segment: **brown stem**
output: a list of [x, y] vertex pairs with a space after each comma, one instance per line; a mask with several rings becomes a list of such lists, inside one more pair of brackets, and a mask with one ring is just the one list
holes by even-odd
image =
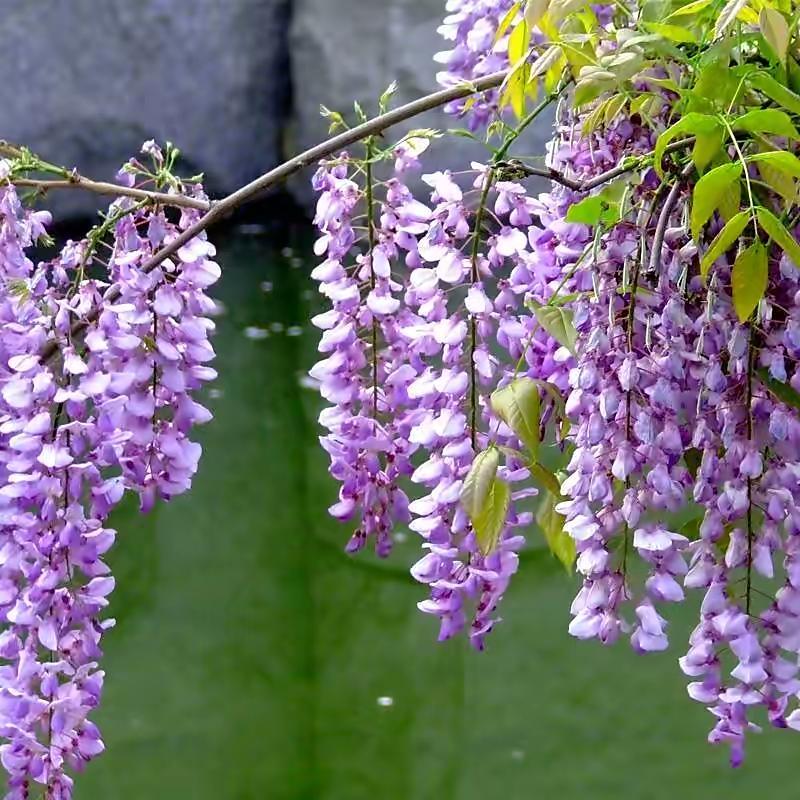
[[[503, 82], [507, 73], [503, 71], [485, 76], [469, 83], [465, 82], [430, 94], [399, 107], [326, 140], [281, 164], [213, 205], [203, 216], [150, 258], [141, 268], [142, 274], [148, 274], [192, 239], [228, 215], [238, 207], [288, 178], [300, 170], [368, 137], [377, 135], [395, 125], [453, 101], [497, 87]], [[101, 309], [95, 308], [87, 314], [86, 318], [72, 327], [72, 335], [79, 335], [89, 324], [97, 319]], [[55, 356], [59, 349], [56, 341], [50, 340], [41, 351], [42, 361], [48, 361]], [[112, 287], [105, 297], [105, 301], [112, 303], [119, 299], [120, 293], [118, 288]]]
[[[641, 168], [641, 161], [653, 157], [653, 152], [634, 159], [628, 164], [615, 167], [590, 179], [584, 180], [579, 180], [572, 178], [552, 168], [540, 168], [523, 164], [515, 161], [511, 166], [531, 177], [544, 177], [577, 192], [589, 191], [605, 184], [612, 180]], [[665, 153], [673, 152], [681, 149], [692, 143], [695, 139], [691, 138], [669, 144], [665, 149]]]
[[677, 202], [682, 187], [683, 181], [695, 167], [692, 161], [682, 170], [680, 178], [676, 180], [669, 192], [659, 215], [653, 241], [653, 245], [650, 252], [649, 269], [652, 273], [657, 271], [661, 257], [663, 245], [669, 218]]
[[44, 192], [54, 189], [81, 189], [101, 195], [118, 196], [125, 196], [166, 205], [191, 208], [207, 212], [214, 204], [209, 201], [180, 194], [172, 194], [124, 186], [112, 183], [96, 181], [84, 177], [76, 173], [71, 173], [71, 177], [67, 179], [37, 179], [22, 177], [9, 179], [16, 186], [32, 188]]
[[[753, 516], [753, 478], [747, 477], [747, 499], [748, 503], [746, 519], [747, 529], [747, 558], [746, 581], [746, 612], [749, 616], [751, 609], [753, 554], [754, 537]], [[747, 405], [746, 417], [748, 445], [752, 447], [753, 435], [753, 419], [752, 412], [753, 390], [753, 382], [755, 363], [755, 349], [753, 343], [753, 328], [751, 324], [748, 339], [748, 360], [746, 394], [746, 401]]]

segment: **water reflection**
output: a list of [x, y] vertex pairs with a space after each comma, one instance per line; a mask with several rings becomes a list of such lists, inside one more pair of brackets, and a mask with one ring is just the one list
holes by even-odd
[[[462, 642], [435, 643], [436, 625], [414, 607], [426, 592], [409, 578], [407, 569], [419, 551], [417, 535], [397, 531], [395, 559], [383, 563], [367, 554], [351, 560], [341, 551], [350, 531], [328, 519], [325, 509], [336, 496], [317, 442], [318, 401], [304, 372], [313, 361], [316, 331], [306, 322], [317, 299], [302, 269], [290, 269], [287, 260], [300, 258], [300, 246], [275, 254], [260, 237], [246, 236], [219, 246], [224, 275], [220, 291], [227, 313], [217, 321], [220, 382], [208, 399], [217, 419], [202, 432], [204, 460], [193, 493], [142, 518], [131, 507], [115, 517], [120, 541], [111, 561], [119, 582], [111, 607], [120, 624], [108, 637], [106, 696], [100, 719], [109, 752], [92, 764], [77, 786], [78, 800], [515, 800], [529, 797], [565, 800], [667, 800], [713, 796], [742, 800], [767, 786], [791, 785], [798, 738], [772, 733], [754, 739], [745, 769], [730, 773], [723, 753], [704, 744], [709, 715], [686, 698], [684, 682], [675, 662], [678, 652], [641, 659], [622, 646], [610, 650], [569, 640], [566, 629], [574, 586], [530, 531], [531, 545], [502, 607], [503, 622], [491, 636], [486, 654], [469, 653]], [[673, 641], [686, 640], [693, 611], [685, 608], [673, 620]]]

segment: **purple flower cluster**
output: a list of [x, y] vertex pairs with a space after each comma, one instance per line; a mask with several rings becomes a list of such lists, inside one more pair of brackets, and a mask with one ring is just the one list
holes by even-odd
[[[204, 292], [219, 276], [212, 245], [199, 236], [149, 273], [141, 268], [151, 255], [197, 218], [193, 211], [174, 221], [164, 209], [133, 205], [126, 197], [114, 202], [108, 211], [110, 246], [100, 236], [66, 244], [55, 259], [35, 264], [28, 251], [44, 237], [50, 215], [25, 209], [10, 183], [0, 184], [0, 620], [4, 624], [0, 639], [0, 735], [0, 759], [9, 776], [8, 799], [23, 800], [40, 784], [47, 800], [65, 800], [73, 795], [71, 773], [104, 749], [98, 728], [88, 718], [100, 699], [104, 675], [99, 666], [102, 636], [114, 623], [103, 615], [115, 583], [103, 558], [117, 536], [107, 525], [108, 516], [127, 490], [137, 493], [145, 511], [160, 497], [169, 499], [188, 490], [197, 467], [201, 447], [188, 438], [193, 426], [210, 420], [210, 413], [192, 397], [216, 373], [207, 364], [215, 356], [208, 339], [214, 305]], [[99, 246], [108, 269], [104, 278], [90, 277], [89, 264], [100, 259]], [[53, 340], [58, 344], [57, 357], [46, 361], [39, 354]]]
[[[522, 441], [491, 411], [491, 391], [524, 377], [541, 387], [540, 433], [556, 414], [559, 393], [571, 428], [557, 425], [556, 441], [567, 457], [556, 510], [575, 545], [581, 585], [571, 608], [571, 634], [609, 644], [626, 634], [637, 653], [663, 652], [669, 645], [665, 605], [684, 601], [686, 589], [703, 590], [700, 619], [679, 666], [691, 679], [689, 695], [709, 708], [716, 720], [709, 741], [730, 745], [732, 764], [740, 764], [757, 707], [773, 726], [800, 729], [800, 498], [798, 460], [800, 418], [779, 384], [800, 392], [800, 271], [777, 251], [770, 254], [768, 291], [751, 322], [740, 323], [732, 303], [731, 266], [722, 256], [705, 280], [698, 272], [698, 246], [687, 230], [689, 175], [674, 172], [661, 179], [647, 166], [616, 195], [617, 218], [596, 226], [571, 221], [570, 209], [587, 195], [560, 185], [535, 198], [504, 166], [473, 164], [471, 173], [422, 175], [431, 196], [414, 199], [403, 178], [426, 148], [402, 142], [395, 151], [394, 175], [372, 189], [383, 193], [372, 249], [355, 232], [364, 207], [364, 188], [355, 183], [359, 164], [346, 158], [318, 172], [320, 249], [329, 259], [315, 271], [334, 309], [320, 316], [324, 353], [334, 352], [314, 369], [333, 408], [322, 413], [334, 474], [343, 484], [334, 516], [358, 514], [365, 521], [357, 543], [375, 534], [380, 552], [393, 522], [405, 523], [422, 537], [425, 554], [411, 572], [431, 593], [418, 607], [440, 620], [440, 640], [466, 629], [478, 649], [496, 619], [496, 607], [515, 570], [522, 537], [514, 530], [532, 521], [523, 500], [535, 492]], [[546, 165], [574, 182], [592, 179], [634, 156], [650, 154], [669, 110], [666, 97], [645, 116], [619, 113], [587, 134], [582, 130], [590, 109], [577, 113], [561, 104]], [[442, 33], [454, 46], [437, 58], [448, 67], [439, 80], [447, 85], [498, 70], [507, 64], [505, 36], [495, 43], [497, 26], [512, 4], [451, 0]], [[505, 454], [497, 477], [514, 489], [496, 545], [483, 549], [460, 498], [476, 456], [490, 446]], [[488, 95], [469, 106], [460, 101], [448, 109], [479, 129], [496, 116], [496, 96]], [[574, 333], [573, 343], [558, 337], [530, 309], [561, 307]], [[407, 475], [423, 492], [393, 508]], [[597, 7], [603, 25], [612, 23], [608, 7]]]
[[[345, 156], [320, 168], [314, 180], [319, 196], [315, 221], [321, 233], [316, 252], [325, 259], [313, 272], [332, 308], [313, 320], [324, 332], [319, 346], [324, 358], [310, 371], [330, 405], [319, 417], [329, 432], [321, 441], [331, 457], [331, 473], [341, 484], [339, 500], [330, 510], [336, 518], [358, 517], [360, 525], [347, 548], [352, 552], [374, 537], [378, 554], [388, 554], [394, 524], [405, 524], [422, 537], [426, 554], [411, 570], [415, 578], [430, 588], [430, 598], [420, 603], [421, 610], [440, 619], [440, 639], [448, 638], [468, 626], [470, 640], [479, 649], [495, 620], [495, 610], [518, 563], [516, 552], [524, 541], [512, 529], [531, 523], [531, 511], [515, 511], [516, 502], [536, 492], [528, 486], [515, 491], [497, 547], [482, 552], [459, 496], [476, 451], [492, 441], [520, 448], [515, 434], [497, 425], [488, 408], [488, 394], [503, 374], [490, 346], [493, 338], [508, 344], [529, 275], [518, 270], [513, 277], [514, 287], [502, 275], [509, 259], [528, 252], [527, 225], [533, 223], [528, 201], [518, 202], [516, 184], [500, 184], [496, 211], [513, 219], [521, 228], [505, 228], [472, 255], [466, 253], [475, 240], [476, 213], [469, 203], [491, 177], [486, 167], [475, 164], [468, 187], [447, 172], [422, 175], [431, 192], [424, 202], [414, 197], [405, 182], [406, 173], [417, 168], [420, 142], [403, 142], [395, 150], [395, 173], [382, 184], [371, 252], [367, 237], [358, 235], [365, 210], [365, 190], [352, 180], [358, 166]], [[527, 481], [529, 473], [521, 457], [509, 457], [499, 471], [500, 479], [511, 485]], [[422, 487], [422, 494], [409, 504], [406, 494], [410, 484]]]
[[[448, 13], [438, 30], [440, 34], [453, 48], [437, 53], [433, 58], [445, 68], [437, 76], [438, 83], [445, 87], [472, 80], [505, 69], [508, 65], [508, 32], [497, 40], [497, 32], [501, 22], [514, 4], [512, 0], [448, 0], [446, 6]], [[468, 101], [464, 100], [454, 101], [446, 107], [446, 112], [466, 118], [469, 128], [474, 131], [483, 128], [498, 115], [499, 92], [494, 90]]]

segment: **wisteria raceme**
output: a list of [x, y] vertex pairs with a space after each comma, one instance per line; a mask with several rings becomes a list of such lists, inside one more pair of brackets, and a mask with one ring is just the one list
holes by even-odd
[[[758, 729], [754, 711], [775, 726], [800, 729], [798, 663], [800, 656], [798, 406], [781, 386], [800, 391], [800, 273], [787, 255], [765, 249], [766, 290], [749, 318], [737, 307], [735, 270], [722, 251], [710, 267], [697, 268], [704, 251], [732, 213], [711, 218], [705, 239], [689, 233], [689, 198], [697, 179], [691, 162], [664, 175], [650, 159], [660, 135], [673, 119], [671, 87], [682, 82], [682, 66], [661, 60], [637, 77], [638, 87], [657, 87], [635, 113], [616, 97], [571, 109], [569, 92], [561, 101], [544, 173], [561, 176], [549, 191], [534, 197], [513, 163], [473, 164], [470, 173], [422, 175], [431, 192], [422, 202], [411, 195], [404, 177], [428, 147], [405, 141], [395, 149], [395, 175], [387, 181], [378, 232], [389, 266], [378, 296], [391, 327], [381, 333], [380, 370], [395, 344], [392, 385], [402, 386], [379, 407], [380, 431], [395, 430], [420, 491], [407, 505], [426, 552], [411, 573], [432, 592], [419, 608], [439, 618], [441, 640], [468, 627], [472, 643], [481, 648], [524, 541], [517, 531], [532, 521], [523, 500], [536, 492], [524, 443], [489, 400], [493, 392], [523, 380], [540, 387], [539, 435], [546, 440], [549, 421], [557, 422], [554, 443], [565, 455], [556, 510], [575, 546], [581, 585], [572, 606], [571, 634], [611, 644], [626, 633], [636, 653], [663, 652], [669, 645], [666, 607], [684, 601], [687, 588], [702, 590], [700, 619], [679, 666], [690, 677], [689, 696], [707, 706], [716, 720], [708, 740], [729, 745], [734, 766], [742, 762], [746, 732]], [[437, 57], [446, 67], [439, 80], [448, 86], [507, 66], [507, 36], [496, 32], [512, 3], [452, 0], [441, 32], [453, 48]], [[486, 548], [464, 506], [464, 488], [479, 461], [491, 452], [504, 454], [497, 479], [513, 488], [496, 541]], [[502, 117], [497, 92], [447, 108], [476, 131]], [[611, 6], [592, 6], [599, 29], [609, 35], [598, 51], [614, 56], [616, 27], [628, 24]], [[587, 223], [571, 210], [589, 196], [614, 209], [616, 216]], [[348, 386], [368, 373], [371, 352], [363, 342], [341, 378]], [[354, 304], [376, 304], [375, 293], [354, 267], [348, 288]], [[627, 164], [642, 164], [614, 185], [623, 192], [607, 194], [603, 178]], [[542, 321], [555, 308], [562, 308], [574, 341]], [[783, 581], [771, 594], [760, 581]], [[356, 265], [370, 257], [361, 246]]]
[[[210, 419], [210, 413], [191, 396], [216, 374], [207, 364], [215, 356], [208, 341], [214, 304], [204, 292], [219, 276], [212, 245], [201, 235], [179, 250], [177, 257], [146, 273], [141, 267], [154, 252], [197, 218], [191, 210], [174, 222], [166, 211], [122, 198], [111, 205], [107, 217], [112, 243], [108, 247], [100, 236], [66, 244], [55, 258], [34, 265], [30, 248], [45, 237], [49, 214], [27, 210], [8, 181], [0, 186], [0, 617], [2, 621], [0, 683], [0, 759], [9, 776], [8, 799], [33, 797], [38, 783], [46, 800], [64, 800], [72, 796], [72, 773], [105, 749], [99, 731], [89, 717], [100, 701], [104, 675], [99, 666], [102, 636], [114, 623], [103, 614], [115, 583], [103, 558], [117, 537], [106, 520], [127, 490], [138, 494], [145, 511], [159, 498], [170, 498], [187, 491], [197, 467], [201, 447], [188, 438], [192, 427]], [[107, 274], [98, 278], [90, 268], [100, 246], [107, 247]], [[57, 357], [47, 361], [39, 356], [52, 340], [58, 343]], [[152, 142], [146, 148], [157, 161], [163, 157]]]
[[[506, 68], [508, 64], [508, 35], [502, 36], [497, 42], [497, 32], [501, 22], [514, 5], [513, 0], [447, 0], [446, 7], [448, 13], [439, 29], [440, 35], [452, 45], [452, 49], [436, 53], [435, 60], [446, 68], [436, 76], [438, 81], [444, 87], [478, 78]], [[498, 116], [499, 93], [495, 89], [469, 101], [460, 100], [452, 102], [445, 109], [450, 113], [465, 117], [471, 130], [478, 131]]]
[[335, 404], [322, 413], [319, 421], [331, 432], [320, 440], [331, 458], [331, 474], [342, 483], [339, 502], [330, 509], [335, 517], [345, 520], [357, 515], [362, 519], [347, 548], [357, 552], [372, 538], [379, 555], [386, 556], [391, 551], [394, 520], [407, 521], [407, 499], [397, 480], [400, 475], [409, 472], [409, 442], [394, 433], [394, 421], [384, 422], [388, 403], [397, 400], [401, 409], [406, 379], [393, 368], [391, 356], [384, 353], [384, 346], [390, 350], [398, 338], [394, 313], [401, 303], [392, 295], [400, 288], [392, 281], [389, 259], [394, 255], [394, 243], [387, 237], [350, 265], [348, 255], [357, 238], [352, 222], [364, 200], [358, 186], [348, 178], [346, 153], [333, 169], [319, 168], [314, 183], [321, 194], [317, 207], [316, 222], [323, 234], [316, 244], [317, 253], [328, 257], [311, 275], [320, 282], [320, 291], [331, 300], [332, 310], [314, 318], [313, 323], [324, 331], [319, 350], [327, 356], [313, 367], [310, 374], [320, 382], [322, 397]]

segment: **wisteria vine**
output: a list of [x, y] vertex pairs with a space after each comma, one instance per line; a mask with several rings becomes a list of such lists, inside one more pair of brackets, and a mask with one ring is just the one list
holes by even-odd
[[[679, 667], [690, 679], [688, 693], [715, 717], [709, 741], [728, 744], [733, 765], [742, 763], [746, 735], [762, 719], [779, 728], [800, 728], [800, 267], [798, 10], [790, 0], [663, 0], [598, 4], [577, 0], [446, 0], [439, 91], [394, 109], [385, 92], [376, 118], [349, 127], [340, 113], [324, 109], [336, 134], [215, 203], [206, 198], [199, 180], [175, 176], [176, 148], [148, 142], [111, 183], [97, 182], [0, 141], [0, 738], [9, 799], [69, 800], [75, 772], [105, 748], [91, 717], [102, 691], [101, 638], [114, 621], [105, 615], [114, 582], [103, 559], [116, 538], [108, 516], [130, 490], [144, 511], [189, 489], [201, 455], [190, 431], [211, 418], [195, 396], [216, 374], [211, 367], [214, 303], [206, 293], [221, 274], [205, 230], [255, 195], [314, 162], [316, 283], [328, 307], [311, 321], [321, 330], [320, 359], [310, 371], [327, 405], [318, 417], [339, 495], [329, 512], [355, 527], [345, 549], [389, 556], [398, 527], [419, 535], [423, 553], [410, 572], [427, 589], [418, 609], [438, 621], [440, 641], [463, 633], [482, 650], [534, 522], [555, 555], [582, 581], [570, 610], [570, 634], [610, 645], [624, 635], [639, 654], [669, 647], [664, 607], [699, 589], [699, 620]], [[389, 146], [380, 133], [439, 105], [465, 124], [463, 135], [486, 145], [486, 156], [457, 173], [423, 169], [446, 134], [416, 129]], [[47, 232], [51, 216], [35, 206], [41, 195], [65, 188], [114, 197], [101, 221], [83, 239], [56, 246]], [[529, 127], [554, 110], [553, 134], [544, 163], [519, 152]], [[550, 191], [532, 193], [531, 178], [550, 180]]]
[[[104, 559], [117, 534], [107, 524], [109, 514], [128, 491], [137, 494], [144, 512], [160, 498], [173, 498], [189, 489], [202, 449], [188, 437], [193, 427], [209, 420], [211, 415], [192, 395], [216, 375], [208, 364], [215, 355], [209, 342], [214, 306], [205, 290], [219, 278], [213, 247], [202, 235], [180, 249], [175, 258], [146, 273], [140, 268], [150, 255], [193, 222], [199, 212], [188, 204], [178, 216], [159, 203], [122, 197], [112, 203], [102, 222], [80, 241], [68, 241], [56, 255], [35, 262], [32, 247], [52, 248], [47, 231], [50, 214], [25, 208], [13, 183], [15, 172], [27, 173], [26, 155], [16, 161], [0, 160], [0, 422], [0, 659], [0, 736], [0, 760], [9, 776], [8, 800], [34, 797], [34, 785], [41, 784], [45, 798], [59, 800], [71, 797], [73, 780], [66, 769], [77, 770], [105, 748], [98, 730], [89, 716], [100, 700], [104, 675], [99, 663], [102, 636], [114, 623], [104, 613], [115, 582]], [[176, 152], [145, 143], [149, 167], [133, 159], [118, 175], [124, 186], [168, 183], [176, 197], [204, 200], [200, 185], [184, 185], [169, 172]], [[42, 357], [43, 347], [56, 342], [59, 356], [49, 361]]]
[[[729, 1], [602, 6], [577, 2], [450, 0], [441, 32], [452, 48], [438, 55], [445, 87], [506, 68], [500, 88], [447, 106], [475, 134], [484, 130], [491, 157], [462, 173], [422, 172], [423, 196], [408, 188], [439, 133], [418, 130], [376, 156], [344, 152], [322, 164], [316, 176], [319, 265], [313, 274], [332, 309], [317, 317], [325, 358], [311, 370], [330, 406], [320, 416], [333, 476], [342, 484], [332, 515], [360, 523], [348, 551], [373, 541], [378, 555], [388, 555], [393, 527], [408, 527], [422, 538], [423, 556], [410, 571], [430, 591], [418, 608], [439, 619], [441, 640], [465, 631], [475, 648], [483, 649], [537, 505], [537, 520], [553, 551], [583, 579], [571, 609], [570, 634], [611, 644], [624, 634], [638, 653], [661, 651], [669, 646], [663, 605], [684, 601], [686, 588], [703, 590], [700, 619], [679, 666], [690, 679], [689, 696], [707, 706], [716, 719], [708, 740], [727, 743], [737, 766], [758, 707], [773, 726], [800, 729], [798, 521], [799, 378], [797, 149], [800, 103], [791, 74], [797, 67], [797, 13], [789, 3]], [[510, 153], [522, 133], [550, 102], [556, 105], [554, 134], [544, 166]], [[552, 190], [534, 196], [525, 182], [533, 175], [552, 179]], [[545, 450], [562, 464], [555, 474], [540, 463]], [[544, 100], [528, 111], [531, 94]]]

